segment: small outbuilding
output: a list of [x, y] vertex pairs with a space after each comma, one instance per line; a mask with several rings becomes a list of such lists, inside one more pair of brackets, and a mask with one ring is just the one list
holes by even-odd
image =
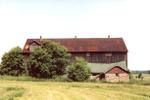
[[90, 67], [92, 74], [91, 79], [101, 80], [105, 80], [109, 82], [128, 82], [129, 80], [129, 71], [126, 67], [126, 65], [124, 61], [121, 62], [108, 64], [102, 64], [94, 63], [96, 64], [90, 63], [88, 63], [89, 68]]

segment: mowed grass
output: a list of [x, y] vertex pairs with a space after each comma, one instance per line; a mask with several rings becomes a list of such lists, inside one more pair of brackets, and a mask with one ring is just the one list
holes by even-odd
[[121, 84], [113, 83], [106, 83], [98, 82], [94, 83], [88, 82], [52, 82], [51, 80], [37, 79], [25, 77], [1, 77], [0, 80], [0, 100], [150, 100], [150, 86], [149, 84], [145, 85], [141, 84], [137, 84], [119, 83]]

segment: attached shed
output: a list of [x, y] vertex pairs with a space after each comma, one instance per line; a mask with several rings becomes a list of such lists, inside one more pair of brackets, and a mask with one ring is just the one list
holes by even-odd
[[111, 82], [125, 82], [129, 81], [129, 72], [127, 68], [126, 67], [126, 62], [123, 61], [121, 62], [106, 64], [94, 63], [96, 64], [92, 63], [88, 63], [89, 68], [90, 67], [92, 74], [91, 79], [95, 79], [104, 80]]

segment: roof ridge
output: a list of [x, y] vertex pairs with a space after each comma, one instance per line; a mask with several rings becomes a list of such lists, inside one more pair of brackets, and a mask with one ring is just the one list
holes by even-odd
[[[70, 52], [127, 52], [127, 48], [123, 39], [124, 38], [43, 38], [43, 40], [49, 40], [60, 43], [61, 45], [65, 46], [68, 50]], [[28, 38], [25, 45], [29, 45], [34, 41], [39, 43], [40, 41], [40, 39], [34, 38], [35, 39], [30, 38], [29, 40]]]
[[[117, 37], [109, 38], [105, 38], [101, 37], [103, 38], [42, 38], [45, 39], [124, 39], [121, 37]], [[29, 38], [26, 40], [39, 40], [41, 38]]]

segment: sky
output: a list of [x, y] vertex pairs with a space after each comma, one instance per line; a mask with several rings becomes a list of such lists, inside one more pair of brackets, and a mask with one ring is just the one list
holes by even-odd
[[150, 0], [0, 0], [0, 58], [6, 52], [7, 52], [12, 48], [18, 46], [23, 47], [25, 43], [27, 38], [38, 38], [41, 36], [44, 38], [74, 38], [75, 34], [79, 38], [106, 38], [109, 34], [111, 38], [112, 37], [122, 37], [127, 45], [128, 51], [128, 68], [131, 70], [150, 70], [150, 39], [149, 34], [150, 36]]

